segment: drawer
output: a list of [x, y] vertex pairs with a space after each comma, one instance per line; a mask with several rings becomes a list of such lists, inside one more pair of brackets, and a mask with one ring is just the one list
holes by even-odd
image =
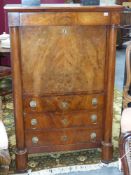
[[111, 17], [110, 13], [106, 12], [76, 12], [63, 12], [61, 13], [57, 12], [55, 13], [21, 13], [20, 16], [20, 25], [23, 26], [38, 26], [42, 25], [47, 26], [53, 25], [55, 26], [72, 25], [106, 25], [111, 24]]
[[92, 129], [78, 128], [76, 129], [65, 129], [57, 130], [37, 131], [31, 130], [33, 131], [26, 131], [25, 134], [26, 144], [27, 148], [32, 147], [44, 146], [51, 145], [62, 145], [75, 144], [79, 144], [91, 142], [93, 143], [98, 142], [100, 142], [102, 138], [102, 133], [100, 129], [94, 130]]
[[68, 128], [81, 126], [86, 127], [101, 127], [102, 125], [103, 112], [101, 111], [97, 112], [99, 111], [90, 112], [84, 111], [80, 111], [82, 112], [72, 112], [65, 114], [56, 113], [56, 114], [51, 112], [38, 114], [26, 114], [24, 118], [25, 124], [25, 129], [43, 129], [60, 128]]
[[81, 110], [90, 110], [99, 109], [103, 109], [104, 103], [104, 95], [102, 94], [98, 95], [96, 94], [94, 95], [70, 95], [62, 96], [44, 97], [24, 97], [24, 110], [26, 113], [37, 112], [45, 112], [50, 111], [54, 112], [56, 111], [63, 112]]

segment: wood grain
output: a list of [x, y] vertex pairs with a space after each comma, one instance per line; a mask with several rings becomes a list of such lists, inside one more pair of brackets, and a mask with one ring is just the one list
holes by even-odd
[[105, 129], [103, 141], [102, 146], [103, 151], [102, 152], [102, 161], [106, 163], [112, 160], [113, 155], [112, 154], [113, 150], [112, 139], [112, 129], [113, 111], [113, 104], [114, 94], [114, 90], [115, 66], [116, 48], [116, 33], [117, 31], [114, 25], [112, 25], [111, 27], [110, 25], [108, 32], [109, 36], [108, 45], [107, 43], [108, 51], [107, 55], [108, 61], [107, 75], [106, 80], [107, 80], [106, 85], [107, 92], [108, 92], [106, 96], [105, 103], [105, 116], [104, 125]]
[[[104, 95], [102, 94], [95, 94], [89, 95], [83, 94], [85, 95], [71, 95], [61, 96], [57, 96], [37, 97], [25, 97], [24, 104], [23, 103], [24, 111], [27, 113], [44, 112], [56, 112], [54, 111], [63, 112], [73, 111], [82, 110], [92, 110], [92, 111], [96, 109], [102, 109], [104, 106]], [[36, 107], [31, 107], [30, 104], [31, 101], [35, 101], [36, 103]], [[94, 98], [97, 99], [97, 104], [95, 105], [92, 104], [92, 101]], [[67, 104], [64, 108], [63, 103], [65, 103]]]
[[[71, 12], [55, 13], [51, 13], [45, 12], [47, 13], [37, 13], [39, 14], [33, 13], [25, 13], [20, 15], [20, 26], [30, 26], [51, 25], [57, 25], [61, 26], [66, 25], [72, 26], [73, 25], [106, 25], [110, 23], [111, 22], [110, 18], [111, 19], [110, 13], [100, 12], [82, 12], [84, 13], [77, 12], [79, 13]], [[115, 14], [114, 18], [114, 20], [116, 16]], [[95, 21], [94, 19], [95, 17]]]
[[[91, 130], [83, 128], [76, 128], [78, 129], [73, 129], [55, 130], [49, 131], [47, 130], [46, 132], [42, 131], [36, 131], [26, 132], [26, 144], [27, 148], [32, 147], [44, 146], [59, 145], [77, 144], [80, 144], [90, 142], [100, 142], [101, 138], [101, 133], [100, 129], [98, 130]], [[90, 136], [94, 131], [96, 134], [96, 139], [94, 140], [91, 139]], [[33, 137], [37, 137], [38, 139], [38, 143], [32, 143], [32, 139]], [[66, 137], [66, 139], [62, 139], [65, 137]]]
[[23, 27], [21, 30], [21, 54], [23, 87], [24, 94], [44, 95], [50, 93], [65, 93], [85, 91], [90, 93], [95, 92], [104, 92], [104, 80], [105, 68], [106, 60], [105, 62], [106, 44], [106, 27], [91, 27], [87, 26], [81, 27], [82, 26], [77, 27], [73, 26], [73, 27], [62, 26], [64, 27], [56, 26], [47, 27]]
[[21, 172], [23, 172], [27, 170], [27, 151], [25, 147], [25, 138], [24, 129], [23, 110], [22, 91], [22, 85], [21, 70], [20, 53], [21, 53], [20, 48], [20, 44], [19, 31], [18, 27], [12, 27], [10, 31], [11, 35], [11, 43], [12, 49], [11, 56], [12, 70], [13, 84], [13, 88], [14, 106], [15, 123], [16, 135], [16, 148], [17, 146], [16, 153], [16, 168]]
[[[30, 153], [77, 150], [91, 148], [102, 148], [102, 161], [107, 163], [112, 160], [113, 147], [111, 139], [112, 137], [113, 98], [114, 83], [115, 63], [116, 35], [116, 28], [120, 21], [121, 6], [96, 6], [86, 7], [76, 4], [72, 5], [68, 4], [58, 5], [46, 5], [38, 7], [8, 6], [4, 7], [9, 11], [9, 21], [11, 35], [12, 68], [13, 76], [15, 113], [17, 146], [16, 153], [16, 163], [17, 171], [22, 172], [26, 170], [27, 164], [27, 152]], [[90, 115], [95, 113], [99, 116], [96, 124], [90, 120]], [[96, 133], [96, 138], [92, 140], [91, 135], [94, 137]], [[37, 120], [38, 124], [34, 126]]]
[[[40, 129], [49, 129], [58, 128], [56, 129], [65, 128], [75, 128], [79, 126], [84, 127], [92, 128], [92, 127], [96, 128], [98, 127], [102, 127], [103, 113], [102, 111], [98, 110], [92, 112], [86, 111], [73, 112], [64, 114], [57, 113], [55, 114], [50, 112], [46, 113], [42, 113], [38, 114], [39, 113], [31, 114], [25, 114], [24, 118], [25, 122], [25, 129], [35, 129], [33, 130]], [[97, 118], [96, 121], [93, 121], [92, 118], [93, 115], [96, 115]], [[32, 121], [34, 120], [34, 118], [37, 123], [38, 124], [32, 125]]]

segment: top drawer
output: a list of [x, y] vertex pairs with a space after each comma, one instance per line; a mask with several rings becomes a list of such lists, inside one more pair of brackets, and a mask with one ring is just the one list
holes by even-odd
[[23, 26], [32, 26], [49, 25], [57, 25], [61, 26], [66, 25], [107, 25], [111, 24], [111, 14], [108, 12], [72, 12], [65, 12], [61, 13], [57, 12], [51, 13], [46, 12], [44, 13], [21, 13], [20, 16], [20, 25]]
[[56, 112], [54, 111], [63, 112], [72, 111], [83, 110], [87, 110], [102, 109], [104, 104], [104, 95], [102, 94], [95, 94], [91, 95], [69, 95], [61, 96], [43, 97], [24, 97], [24, 111], [28, 113], [35, 112], [44, 112], [49, 111]]
[[21, 13], [20, 16], [20, 25], [23, 26], [31, 26], [48, 25], [60, 25], [58, 26], [67, 25], [102, 25], [117, 24], [120, 22], [120, 17], [119, 13], [114, 12], [114, 13], [111, 14], [111, 13], [104, 11], [106, 12], [65, 12], [59, 13], [61, 12], [56, 12], [48, 13], [50, 12], [40, 13]]

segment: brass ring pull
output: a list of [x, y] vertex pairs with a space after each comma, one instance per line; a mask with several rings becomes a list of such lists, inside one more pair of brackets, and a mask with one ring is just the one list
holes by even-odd
[[33, 126], [37, 125], [38, 121], [37, 123], [37, 119], [31, 119], [31, 125]]
[[96, 114], [92, 114], [91, 117], [91, 121], [94, 123], [98, 122], [97, 121], [97, 115]]
[[38, 137], [33, 137], [32, 139], [32, 143], [35, 144], [37, 144], [39, 140]]
[[30, 107], [32, 108], [36, 108], [37, 104], [35, 100], [31, 100], [30, 103]]
[[92, 105], [95, 106], [98, 104], [98, 99], [97, 98], [93, 98], [92, 101]]
[[90, 136], [91, 140], [95, 140], [96, 138], [96, 133], [94, 131], [93, 134], [92, 132]]
[[69, 108], [69, 103], [65, 101], [62, 101], [59, 106], [61, 108], [59, 109], [66, 110]]

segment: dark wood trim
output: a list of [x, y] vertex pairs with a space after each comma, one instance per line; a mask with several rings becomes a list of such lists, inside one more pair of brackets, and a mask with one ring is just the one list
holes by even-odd
[[[17, 27], [14, 27], [10, 28], [12, 52], [11, 53], [12, 72], [13, 80], [13, 88], [14, 104], [14, 108], [16, 132], [16, 150], [17, 148], [16, 155], [16, 165], [17, 169], [20, 173], [21, 169], [23, 173], [27, 168], [27, 152], [25, 146], [25, 139], [24, 130], [23, 111], [22, 92], [22, 83], [20, 66], [21, 62], [20, 57], [21, 59], [20, 47], [19, 28]], [[18, 160], [20, 161], [17, 161]]]
[[107, 58], [108, 63], [107, 78], [108, 82], [107, 83], [107, 88], [106, 86], [107, 92], [108, 92], [106, 96], [105, 109], [105, 125], [104, 123], [105, 130], [102, 145], [102, 161], [105, 162], [110, 162], [112, 160], [113, 154], [113, 146], [111, 141], [112, 139], [112, 127], [113, 109], [113, 101], [114, 95], [113, 97], [114, 91], [114, 84], [115, 66], [115, 56], [116, 48], [115, 50], [116, 40], [116, 30], [115, 25], [111, 25], [113, 26], [110, 26], [109, 41], [108, 46], [107, 46], [109, 50], [108, 49], [108, 54], [109, 54]]

